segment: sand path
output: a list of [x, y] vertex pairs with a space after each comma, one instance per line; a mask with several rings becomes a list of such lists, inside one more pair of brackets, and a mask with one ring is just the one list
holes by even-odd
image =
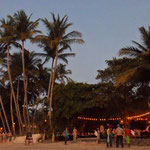
[[93, 143], [95, 142], [91, 142], [85, 143], [86, 142], [74, 143], [70, 142], [66, 145], [65, 146], [63, 142], [60, 142], [56, 143], [40, 143], [32, 145], [33, 144], [29, 145], [20, 144], [12, 143], [1, 143], [0, 146], [0, 150], [27, 150], [25, 149], [32, 150], [104, 150], [109, 149], [114, 150], [118, 149], [116, 150], [150, 150], [150, 146], [132, 146], [128, 148], [125, 144], [124, 148], [114, 148], [116, 147], [110, 148], [106, 148], [106, 145], [103, 143], [99, 144]]

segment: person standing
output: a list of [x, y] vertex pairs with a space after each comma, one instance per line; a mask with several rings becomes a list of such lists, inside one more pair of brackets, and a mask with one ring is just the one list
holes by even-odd
[[117, 125], [116, 134], [116, 148], [120, 147], [119, 146], [119, 142], [122, 148], [123, 146], [123, 135], [124, 131], [123, 130], [120, 126], [120, 124]]
[[126, 137], [126, 141], [129, 148], [130, 146], [130, 130], [127, 126], [125, 131]]
[[76, 127], [74, 127], [73, 132], [73, 142], [76, 142], [77, 140], [77, 131]]
[[106, 131], [107, 137], [106, 141], [107, 145], [107, 147], [112, 147], [112, 142], [113, 134], [112, 127], [109, 126], [107, 130]]
[[100, 131], [98, 127], [97, 130], [97, 143], [100, 144]]
[[105, 129], [103, 125], [101, 125], [100, 128], [100, 138], [103, 139], [104, 137]]
[[64, 140], [66, 146], [69, 136], [68, 128], [66, 128], [64, 132]]
[[7, 140], [6, 133], [7, 132], [3, 132], [2, 137], [3, 137], [3, 141], [5, 144]]
[[52, 135], [52, 142], [55, 142], [55, 134], [53, 130]]
[[12, 134], [10, 133], [8, 133], [8, 142], [12, 142]]

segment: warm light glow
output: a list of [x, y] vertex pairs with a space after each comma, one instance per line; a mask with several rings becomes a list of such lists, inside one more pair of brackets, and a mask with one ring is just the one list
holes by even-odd
[[[148, 115], [150, 115], [150, 112], [148, 112], [140, 115], [139, 115], [128, 117], [125, 118], [129, 120], [130, 120], [134, 119], [142, 121], [146, 121], [149, 119], [147, 118], [140, 118]], [[97, 120], [102, 121], [106, 121], [106, 118], [101, 118], [97, 119], [99, 118], [95, 118], [81, 117], [79, 115], [78, 119], [81, 120], [95, 121], [99, 121]], [[123, 119], [122, 121], [121, 118], [110, 118], [107, 120], [114, 120], [112, 121], [117, 120], [119, 121], [120, 120], [120, 123], [124, 124], [122, 123]], [[47, 122], [47, 120], [44, 121]]]
[[[98, 119], [99, 118], [94, 118], [80, 117], [79, 115], [78, 119], [81, 120], [95, 121], [99, 121], [98, 120], [102, 121], [106, 121], [106, 118], [102, 118]], [[110, 118], [107, 120], [121, 120], [121, 118]]]
[[122, 124], [125, 122], [122, 120], [119, 122]]
[[47, 120], [44, 121], [47, 122]]
[[143, 114], [130, 117], [125, 117], [129, 120], [130, 120], [142, 117], [149, 115], [150, 115], [150, 112], [145, 113]]

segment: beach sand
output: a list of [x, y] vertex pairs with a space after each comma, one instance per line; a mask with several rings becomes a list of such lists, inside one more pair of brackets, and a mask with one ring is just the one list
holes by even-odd
[[27, 145], [16, 143], [0, 143], [0, 150], [11, 150], [9, 149], [18, 150], [27, 150], [25, 149], [32, 150], [104, 150], [109, 149], [114, 150], [118, 149], [116, 150], [150, 150], [150, 146], [137, 146], [133, 145], [133, 147], [131, 144], [131, 147], [127, 147], [125, 144], [124, 148], [118, 147], [120, 148], [115, 148], [115, 144], [113, 148], [106, 148], [106, 145], [104, 143], [98, 144], [97, 144], [94, 142], [80, 142], [76, 143], [68, 142], [68, 144], [66, 145], [64, 145], [64, 142], [58, 142], [56, 143], [38, 143], [33, 145], [31, 144], [32, 145]]

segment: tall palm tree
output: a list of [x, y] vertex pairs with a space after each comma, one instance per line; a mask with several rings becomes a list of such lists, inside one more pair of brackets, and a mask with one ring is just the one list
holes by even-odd
[[117, 76], [116, 81], [117, 84], [124, 83], [128, 82], [129, 81], [135, 80], [139, 82], [149, 82], [150, 80], [150, 45], [150, 25], [148, 30], [147, 31], [144, 27], [140, 27], [139, 30], [141, 35], [142, 43], [142, 44], [139, 43], [135, 41], [131, 41], [136, 45], [136, 47], [132, 46], [128, 46], [120, 49], [119, 54], [120, 56], [125, 55], [131, 57], [134, 61], [131, 62], [133, 63], [126, 67], [126, 68], [125, 72], [122, 73]]
[[[73, 31], [68, 33], [66, 33], [67, 29], [72, 25], [72, 23], [68, 23], [68, 17], [65, 15], [61, 20], [59, 14], [56, 18], [52, 12], [52, 21], [48, 21], [46, 18], [42, 20], [47, 29], [48, 33], [47, 36], [43, 36], [44, 42], [45, 43], [46, 41], [46, 45], [48, 45], [50, 49], [54, 51], [55, 56], [53, 60], [53, 61], [55, 60], [53, 69], [52, 67], [51, 70], [52, 70], [51, 75], [51, 82], [48, 83], [52, 86], [50, 86], [50, 97], [47, 97], [51, 99], [50, 100], [49, 115], [50, 127], [52, 130], [52, 124], [51, 119], [52, 115], [51, 114], [52, 112], [51, 107], [52, 109], [52, 104], [53, 90], [55, 77], [57, 65], [58, 55], [58, 50], [65, 47], [67, 50], [67, 48], [71, 49], [70, 45], [74, 43], [80, 43], [80, 44], [84, 43], [84, 42], [81, 37], [82, 37], [81, 33], [77, 31]], [[45, 40], [46, 39], [48, 40]]]
[[42, 103], [43, 103], [43, 107], [45, 102], [43, 100], [45, 99], [41, 99], [41, 95], [42, 95], [46, 92], [45, 89], [47, 88], [48, 78], [49, 76], [48, 69], [43, 66], [44, 65], [39, 63], [37, 66], [36, 70], [34, 71], [34, 75], [35, 89], [32, 90], [36, 91], [37, 95], [36, 93], [37, 96], [36, 101], [35, 99], [33, 107], [34, 113], [33, 112], [33, 117], [32, 121], [33, 119], [33, 124], [35, 124], [35, 118], [38, 108], [39, 104]]
[[[28, 83], [31, 84], [35, 85], [35, 78], [34, 80], [35, 73], [37, 69], [38, 65], [41, 61], [41, 59], [40, 59], [35, 55], [37, 54], [33, 52], [29, 52], [29, 51], [25, 49], [25, 58], [26, 74], [28, 78], [26, 79], [28, 79]], [[12, 72], [13, 78], [14, 78], [16, 82], [18, 82], [18, 79], [22, 81], [23, 79], [21, 77], [22, 73], [21, 68], [22, 70], [22, 64], [21, 66], [22, 61], [21, 56], [23, 54], [19, 53], [15, 53], [11, 56], [10, 63], [10, 68], [14, 68]], [[27, 90], [27, 93], [30, 94], [30, 90], [33, 89], [36, 91], [36, 89], [39, 87], [34, 86], [36, 87], [29, 88], [32, 86], [29, 86]], [[18, 70], [17, 72], [14, 70]], [[16, 83], [17, 86], [18, 83]]]
[[[15, 24], [17, 40], [21, 40], [22, 44], [22, 65], [23, 71], [24, 87], [24, 110], [23, 112], [24, 116], [24, 120], [27, 128], [27, 125], [30, 126], [29, 114], [28, 109], [27, 90], [27, 78], [25, 66], [24, 51], [24, 43], [27, 39], [31, 40], [36, 33], [42, 33], [38, 30], [36, 30], [36, 29], [38, 25], [39, 19], [37, 19], [37, 20], [33, 22], [34, 21], [30, 21], [30, 19], [32, 15], [32, 13], [30, 16], [26, 16], [28, 15], [24, 12], [26, 11], [20, 10], [21, 11], [17, 11], [17, 13], [15, 13], [13, 17]], [[26, 109], [26, 114], [25, 111], [25, 107]], [[25, 117], [26, 116], [28, 117]]]
[[[46, 38], [42, 36], [42, 38], [40, 35], [40, 41], [38, 42], [42, 42], [39, 45], [42, 49], [43, 47], [44, 53], [38, 53], [38, 55], [44, 57], [45, 59], [43, 63], [43, 64], [48, 63], [52, 58], [50, 69], [51, 72], [49, 76], [49, 82], [47, 96], [48, 98], [50, 95], [50, 89], [52, 78], [53, 73], [54, 69], [53, 68], [55, 57], [56, 57], [55, 50], [50, 48], [48, 44], [47, 46], [48, 43], [45, 42], [47, 41], [49, 37], [46, 37]], [[67, 58], [70, 57], [74, 57], [75, 55], [75, 53], [69, 52], [70, 53], [65, 53], [65, 51], [68, 47], [66, 46], [64, 46], [58, 50], [58, 59], [59, 59], [68, 64], [68, 62]]]
[[10, 17], [8, 17], [6, 21], [4, 18], [0, 20], [1, 24], [0, 26], [1, 30], [0, 35], [0, 42], [6, 44], [7, 46], [7, 62], [8, 74], [10, 82], [11, 89], [13, 98], [14, 100], [17, 116], [19, 125], [20, 133], [21, 135], [22, 133], [22, 121], [19, 109], [18, 105], [17, 107], [15, 92], [14, 91], [12, 78], [11, 75], [10, 67], [9, 63], [10, 51], [9, 53], [10, 48], [10, 44], [14, 43], [16, 39], [15, 34], [14, 22], [12, 18]]

